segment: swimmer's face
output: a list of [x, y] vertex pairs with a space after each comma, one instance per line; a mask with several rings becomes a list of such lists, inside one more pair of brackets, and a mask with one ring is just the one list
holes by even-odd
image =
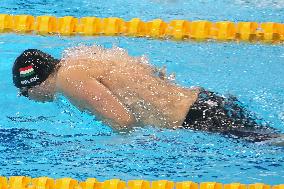
[[39, 85], [31, 87], [24, 87], [20, 89], [20, 95], [27, 97], [31, 100], [33, 100], [39, 102], [50, 102], [54, 100], [55, 92], [55, 87], [52, 83], [47, 80], [45, 81]]

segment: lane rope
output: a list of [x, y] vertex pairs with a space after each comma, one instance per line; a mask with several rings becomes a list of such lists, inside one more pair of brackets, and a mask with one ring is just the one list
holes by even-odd
[[273, 186], [262, 183], [257, 183], [245, 185], [246, 184], [236, 183], [224, 184], [216, 182], [208, 182], [196, 183], [191, 181], [177, 182], [170, 181], [166, 180], [159, 180], [150, 182], [146, 180], [130, 180], [126, 182], [119, 179], [113, 179], [107, 180], [103, 182], [99, 182], [96, 178], [88, 178], [84, 181], [80, 182], [74, 179], [70, 178], [65, 178], [53, 179], [48, 177], [44, 177], [34, 178], [23, 176], [12, 176], [9, 178], [0, 176], [0, 189], [175, 189], [237, 189], [284, 189], [284, 184], [276, 185]]
[[114, 17], [107, 18], [87, 17], [78, 18], [70, 16], [58, 17], [45, 15], [35, 17], [31, 15], [18, 15], [0, 14], [0, 33], [12, 32], [23, 33], [31, 33], [43, 35], [61, 35], [70, 36], [74, 35], [91, 36], [116, 36], [120, 35], [124, 36], [141, 37], [148, 37], [162, 39], [185, 40], [193, 40], [204, 41], [208, 40], [235, 41], [242, 41], [253, 42], [257, 41], [271, 43], [282, 43], [284, 40], [284, 23], [268, 22], [261, 23], [253, 22], [240, 22], [236, 23], [229, 21], [212, 22], [204, 20], [193, 21], [183, 20], [174, 20], [166, 22], [161, 19], [156, 19], [146, 22], [145, 22], [138, 18], [134, 18], [129, 21], [124, 21], [123, 19]]

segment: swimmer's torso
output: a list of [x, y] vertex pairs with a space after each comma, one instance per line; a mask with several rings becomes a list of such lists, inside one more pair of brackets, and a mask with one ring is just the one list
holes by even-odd
[[[198, 89], [194, 90], [191, 90], [177, 86], [165, 80], [161, 79], [155, 75], [153, 68], [143, 62], [143, 58], [136, 58], [128, 56], [125, 52], [120, 49], [113, 49], [107, 50], [96, 47], [81, 47], [83, 48], [70, 50], [61, 63], [61, 67], [58, 76], [58, 80], [67, 80], [67, 78], [60, 78], [60, 72], [63, 72], [69, 69], [76, 69], [75, 74], [79, 81], [81, 77], [85, 77], [97, 80], [109, 89], [135, 117], [137, 125], [155, 125], [155, 126], [171, 128], [181, 126], [190, 106], [194, 103], [198, 95]], [[60, 82], [67, 86], [68, 82]], [[80, 104], [80, 108], [84, 109], [84, 105]], [[66, 86], [62, 86], [62, 88], [68, 88]], [[75, 77], [74, 75], [69, 77]]]

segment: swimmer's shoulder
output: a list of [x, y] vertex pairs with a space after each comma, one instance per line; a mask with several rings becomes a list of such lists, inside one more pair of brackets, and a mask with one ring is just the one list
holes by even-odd
[[98, 79], [100, 74], [102, 74], [103, 70], [101, 67], [105, 67], [103, 66], [98, 67], [94, 62], [90, 64], [89, 60], [83, 59], [64, 59], [66, 60], [61, 60], [60, 65], [61, 65], [58, 71], [58, 74], [59, 78], [66, 78], [67, 76], [70, 77], [80, 79], [85, 79], [92, 78], [92, 79], [96, 78]]
[[91, 79], [92, 78], [88, 76], [90, 75], [88, 72], [88, 67], [81, 65], [70, 65], [62, 64], [60, 68], [59, 68], [57, 72], [56, 83], [57, 91], [61, 91], [61, 92], [66, 90], [70, 84], [72, 82], [76, 82], [85, 81], [89, 79]]

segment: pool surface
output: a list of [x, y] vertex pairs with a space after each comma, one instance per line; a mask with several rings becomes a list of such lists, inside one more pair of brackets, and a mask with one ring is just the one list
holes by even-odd
[[[162, 41], [153, 39], [118, 37], [69, 37], [5, 34], [0, 34], [0, 73], [1, 77], [0, 86], [1, 93], [0, 102], [0, 176], [25, 175], [33, 177], [46, 176], [55, 178], [70, 177], [80, 180], [93, 177], [103, 180], [117, 177], [124, 180], [137, 179], [157, 180], [162, 179], [177, 181], [191, 180], [196, 182], [211, 181], [226, 183], [234, 182], [249, 183], [261, 182], [272, 185], [284, 183], [284, 148], [258, 143], [250, 143], [214, 134], [187, 130], [176, 130], [160, 129], [149, 126], [145, 128], [138, 128], [129, 133], [117, 133], [88, 114], [80, 112], [63, 97], [59, 96], [54, 103], [35, 103], [17, 95], [17, 90], [12, 83], [11, 69], [14, 59], [26, 48], [38, 48], [60, 58], [62, 51], [66, 48], [81, 44], [91, 45], [96, 44], [109, 48], [116, 46], [127, 49], [132, 56], [146, 55], [152, 64], [160, 67], [166, 65], [169, 73], [176, 72], [176, 83], [185, 86], [201, 86], [225, 95], [231, 94], [235, 96], [261, 119], [284, 134], [284, 44], [277, 45], [237, 43], [191, 42]], [[29, 0], [13, 1], [3, 0], [0, 4], [0, 13], [41, 15], [50, 14], [58, 17], [68, 15], [79, 17], [87, 16], [108, 17], [120, 17], [127, 20], [138, 17], [146, 21], [160, 17], [166, 21], [174, 19], [186, 19], [190, 20], [205, 19], [212, 21], [222, 20], [241, 21], [267, 21], [280, 22], [284, 20], [284, 1], [267, 1], [257, 0], [252, 2], [240, 0], [192, 1], [171, 0], [161, 1], [157, 0], [149, 1], [143, 0], [138, 2], [114, 0], [110, 2], [85, 0], [81, 1], [51, 1]]]

